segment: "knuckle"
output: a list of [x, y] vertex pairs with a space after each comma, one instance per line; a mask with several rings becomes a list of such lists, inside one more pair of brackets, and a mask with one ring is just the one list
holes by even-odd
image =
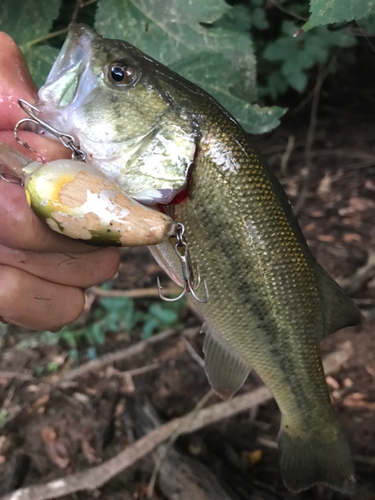
[[115, 248], [107, 248], [105, 250], [106, 254], [104, 258], [103, 258], [101, 262], [102, 266], [103, 280], [109, 280], [114, 276], [118, 270], [120, 264], [121, 256], [119, 250]]
[[69, 287], [69, 291], [68, 289], [67, 292], [69, 299], [65, 303], [65, 307], [61, 315], [55, 315], [51, 320], [50, 331], [55, 332], [60, 331], [63, 327], [77, 319], [83, 311], [85, 303], [85, 296], [83, 290], [77, 288]]
[[22, 288], [22, 282], [21, 273], [15, 268], [8, 266], [0, 264], [0, 299], [1, 309], [4, 310], [14, 309], [15, 303], [16, 303]]

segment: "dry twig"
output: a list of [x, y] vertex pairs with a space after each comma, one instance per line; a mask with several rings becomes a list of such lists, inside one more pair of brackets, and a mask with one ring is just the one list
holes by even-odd
[[7, 379], [17, 379], [21, 381], [33, 381], [36, 379], [32, 375], [24, 373], [13, 372], [9, 371], [0, 371], [0, 378]]
[[294, 209], [295, 215], [298, 215], [304, 203], [307, 196], [313, 163], [312, 158], [312, 147], [314, 142], [316, 125], [317, 125], [317, 115], [320, 97], [321, 88], [323, 81], [324, 68], [322, 64], [320, 64], [318, 74], [316, 80], [310, 116], [310, 123], [307, 135], [305, 151], [305, 165], [304, 178], [300, 194], [295, 204]]
[[[93, 286], [87, 290], [88, 293], [92, 293], [97, 296], [102, 297], [108, 297], [115, 298], [113, 297], [128, 298], [139, 298], [154, 297], [158, 297], [159, 291], [157, 287], [147, 288], [138, 288], [127, 290], [105, 290], [97, 286]], [[163, 295], [168, 296], [178, 295], [182, 290], [176, 286], [170, 286], [166, 288], [163, 287]]]
[[[106, 366], [114, 363], [118, 361], [122, 361], [127, 359], [131, 359], [144, 351], [148, 346], [156, 344], [174, 335], [180, 333], [175, 329], [168, 329], [147, 339], [129, 347], [115, 352], [104, 355], [97, 359], [89, 361], [78, 367], [69, 371], [56, 382], [53, 387], [57, 387], [93, 371], [101, 369]], [[199, 330], [199, 328], [195, 327], [179, 332], [186, 336], [195, 335]]]
[[375, 276], [375, 253], [369, 254], [369, 256], [367, 261], [365, 265], [359, 268], [355, 274], [345, 279], [339, 281], [340, 286], [350, 295], [354, 294], [356, 292], [360, 289], [369, 281]]
[[289, 134], [287, 144], [284, 152], [282, 156], [280, 165], [281, 173], [284, 177], [286, 175], [287, 171], [287, 167], [289, 159], [293, 151], [295, 142], [295, 136], [291, 134]]

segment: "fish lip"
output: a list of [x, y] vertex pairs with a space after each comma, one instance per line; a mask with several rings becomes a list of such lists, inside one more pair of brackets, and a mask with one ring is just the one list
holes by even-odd
[[89, 26], [82, 24], [71, 24], [65, 41], [61, 50], [47, 78], [46, 83], [59, 77], [61, 72], [67, 64], [72, 63], [72, 55], [77, 57], [82, 49], [84, 55], [86, 60], [90, 53], [91, 44], [96, 34]]
[[[80, 78], [90, 58], [92, 41], [97, 35], [90, 27], [83, 24], [72, 24], [69, 29], [67, 36], [59, 55], [52, 67], [44, 85], [39, 90], [39, 101], [37, 105], [43, 105], [47, 103], [55, 108], [62, 108], [68, 105], [74, 100], [78, 87]], [[69, 76], [70, 72], [71, 83], [62, 89], [58, 86], [64, 76]], [[65, 99], [68, 94], [70, 97], [70, 102]]]

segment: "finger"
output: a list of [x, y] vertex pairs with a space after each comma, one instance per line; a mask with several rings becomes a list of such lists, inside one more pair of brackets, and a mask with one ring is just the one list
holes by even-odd
[[120, 261], [119, 251], [115, 248], [99, 249], [93, 252], [87, 253], [40, 253], [15, 250], [4, 246], [0, 246], [0, 264], [11, 266], [25, 271], [40, 278], [60, 284], [85, 288], [95, 285], [112, 278], [117, 271]]
[[0, 179], [0, 245], [2, 245], [22, 250], [49, 252], [87, 252], [94, 251], [95, 248], [72, 240], [64, 236], [54, 232], [34, 214], [27, 203], [24, 191], [24, 189], [17, 185], [6, 183]]
[[37, 330], [44, 330], [57, 331], [67, 324], [73, 321], [80, 315], [85, 303], [84, 292], [79, 288], [60, 285], [49, 282], [34, 276], [22, 270], [7, 266], [0, 265], [0, 315], [5, 321]]
[[22, 98], [32, 103], [37, 99], [37, 89], [32, 80], [23, 56], [17, 45], [7, 33], [0, 32], [0, 45], [1, 49], [0, 54], [0, 129], [13, 129], [15, 124], [22, 118], [26, 116], [18, 105], [17, 100]]
[[27, 131], [19, 131], [19, 136], [21, 140], [29, 145], [34, 151], [27, 149], [16, 141], [12, 130], [5, 131], [0, 131], [0, 143], [5, 143], [18, 150], [25, 155], [29, 156], [31, 160], [43, 163], [57, 159], [64, 158], [71, 158], [71, 150], [65, 147], [58, 141], [53, 139], [49, 139], [41, 135]]

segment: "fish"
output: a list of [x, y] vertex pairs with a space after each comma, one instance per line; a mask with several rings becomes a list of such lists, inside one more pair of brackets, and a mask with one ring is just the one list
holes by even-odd
[[[278, 437], [280, 471], [285, 486], [294, 494], [321, 483], [343, 493], [353, 492], [355, 476], [348, 443], [331, 403], [325, 380], [319, 345], [322, 339], [342, 328], [359, 324], [362, 320], [361, 313], [353, 302], [317, 262], [308, 247], [288, 199], [275, 174], [252, 143], [247, 133], [219, 103], [203, 90], [123, 40], [106, 39], [86, 25], [73, 25], [35, 104], [44, 120], [56, 128], [72, 135], [93, 165], [118, 184], [127, 195], [139, 202], [169, 214], [183, 228], [194, 280], [194, 293], [200, 300], [191, 299], [203, 320], [205, 371], [213, 390], [224, 399], [230, 399], [240, 388], [253, 368], [273, 394], [282, 414], [282, 420]], [[184, 285], [180, 259], [176, 252], [176, 237], [149, 248], [157, 261], [177, 283]], [[200, 282], [204, 281], [210, 299], [205, 302]]]

